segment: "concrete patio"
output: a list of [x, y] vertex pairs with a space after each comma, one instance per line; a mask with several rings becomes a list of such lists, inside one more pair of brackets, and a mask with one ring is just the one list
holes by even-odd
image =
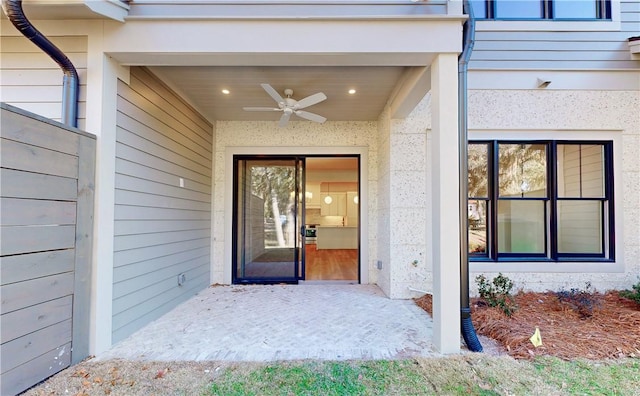
[[389, 359], [419, 356], [431, 356], [435, 354], [432, 344], [432, 318], [410, 300], [390, 300], [374, 285], [322, 284], [302, 284], [298, 285], [239, 286], [218, 286], [210, 287], [100, 355], [96, 359], [120, 358], [134, 360], [186, 360], [267, 361], [305, 359], [343, 360], [348, 359]]

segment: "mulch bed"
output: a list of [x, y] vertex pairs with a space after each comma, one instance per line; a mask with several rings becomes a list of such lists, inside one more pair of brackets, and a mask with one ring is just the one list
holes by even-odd
[[[507, 317], [499, 308], [489, 307], [480, 298], [472, 299], [472, 321], [477, 333], [491, 338], [503, 345], [509, 355], [517, 359], [531, 359], [537, 356], [547, 355], [565, 359], [601, 359], [631, 357], [640, 357], [640, 305], [631, 300], [619, 296], [618, 292], [613, 291], [604, 294], [594, 293], [586, 304], [583, 300], [561, 301], [554, 292], [540, 293], [527, 292], [514, 295], [517, 310], [511, 317]], [[427, 295], [415, 300], [417, 305], [431, 314], [431, 295]], [[535, 348], [530, 339], [535, 331], [539, 327], [543, 344]]]

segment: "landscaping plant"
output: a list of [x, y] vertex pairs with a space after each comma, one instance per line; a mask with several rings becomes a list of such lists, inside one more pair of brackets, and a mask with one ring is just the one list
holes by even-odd
[[499, 307], [505, 315], [509, 317], [514, 313], [517, 308], [515, 300], [511, 294], [511, 291], [514, 285], [512, 280], [500, 273], [489, 282], [484, 275], [478, 275], [475, 279], [478, 286], [480, 296], [490, 307]]
[[585, 289], [573, 288], [567, 291], [563, 289], [555, 293], [558, 300], [561, 304], [567, 306], [579, 314], [584, 319], [592, 316], [595, 308], [596, 310], [600, 305], [601, 295], [594, 290], [590, 282], [586, 282]]
[[620, 292], [619, 294], [623, 297], [634, 301], [639, 304], [640, 304], [640, 280], [639, 282], [632, 286], [632, 290], [625, 290]]

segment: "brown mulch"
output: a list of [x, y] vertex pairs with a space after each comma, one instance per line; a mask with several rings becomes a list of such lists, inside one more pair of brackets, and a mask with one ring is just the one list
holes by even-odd
[[[618, 292], [614, 291], [603, 294], [594, 293], [586, 307], [578, 301], [560, 301], [554, 292], [539, 293], [527, 292], [514, 295], [517, 310], [509, 318], [498, 308], [489, 307], [480, 298], [472, 299], [472, 321], [478, 334], [494, 339], [504, 347], [509, 355], [517, 359], [530, 359], [536, 356], [547, 355], [569, 360], [578, 358], [593, 359], [600, 359], [630, 357], [640, 357], [640, 305], [631, 300], [619, 296]], [[431, 314], [431, 295], [427, 295], [415, 300], [417, 305]], [[542, 345], [535, 348], [530, 339], [537, 328], [541, 331]]]

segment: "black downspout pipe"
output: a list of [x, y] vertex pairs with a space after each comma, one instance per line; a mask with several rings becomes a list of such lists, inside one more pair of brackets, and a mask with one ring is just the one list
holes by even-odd
[[60, 67], [64, 73], [63, 80], [62, 105], [62, 123], [73, 127], [77, 127], [79, 79], [78, 74], [74, 66], [67, 56], [48, 39], [37, 30], [30, 22], [25, 15], [22, 6], [22, 0], [2, 0], [2, 8], [5, 14], [15, 27], [27, 38], [51, 57]]
[[460, 278], [460, 294], [461, 331], [468, 349], [474, 352], [484, 351], [472, 324], [469, 297], [469, 273], [468, 250], [468, 143], [468, 130], [467, 79], [468, 63], [473, 49], [475, 37], [475, 19], [468, 0], [463, 0], [463, 13], [469, 15], [463, 26], [463, 50], [459, 57], [458, 66], [459, 136], [459, 177], [460, 183], [459, 194], [460, 216], [460, 267], [461, 271]]

